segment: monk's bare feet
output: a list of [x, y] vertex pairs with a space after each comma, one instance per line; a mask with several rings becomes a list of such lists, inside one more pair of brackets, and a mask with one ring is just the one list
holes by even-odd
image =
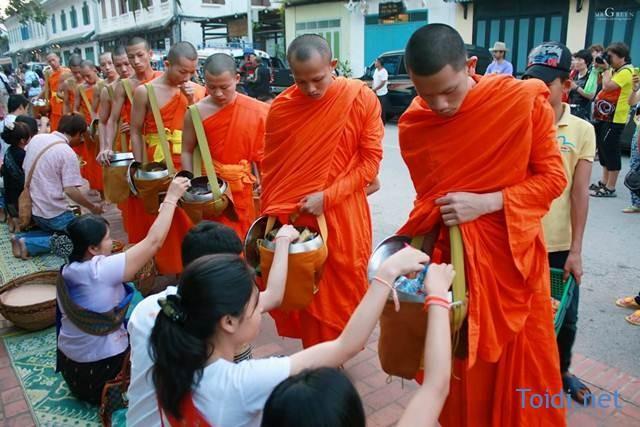
[[9, 233], [17, 233], [19, 230], [18, 223], [16, 218], [9, 217], [8, 219], [8, 223]]
[[27, 260], [30, 259], [30, 258], [26, 245], [24, 238], [19, 238], [18, 241], [20, 249], [20, 256], [23, 260]]
[[21, 257], [21, 251], [19, 243], [19, 239], [14, 235], [13, 234], [9, 236], [11, 241], [12, 246], [12, 250], [14, 257], [19, 258]]

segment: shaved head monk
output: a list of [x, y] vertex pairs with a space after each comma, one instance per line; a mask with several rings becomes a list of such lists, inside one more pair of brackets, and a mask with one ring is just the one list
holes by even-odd
[[77, 54], [72, 54], [68, 62], [69, 68], [69, 72], [64, 80], [60, 89], [63, 95], [63, 114], [67, 114], [78, 111], [74, 108], [76, 107], [75, 96], [77, 92], [77, 87], [85, 82], [82, 73], [82, 63], [83, 61], [81, 56]]
[[[269, 106], [257, 100], [236, 92], [239, 76], [234, 58], [224, 53], [218, 53], [209, 57], [205, 64], [205, 85], [209, 95], [196, 104], [204, 127], [209, 148], [217, 175], [228, 183], [232, 192], [234, 207], [239, 218], [236, 222], [223, 215], [215, 218], [204, 218], [218, 221], [231, 226], [242, 240], [256, 216], [253, 200], [253, 188], [258, 179], [254, 174], [263, 157], [266, 122]], [[184, 126], [182, 144], [182, 165], [185, 170], [193, 171], [193, 154], [197, 141], [191, 112], [187, 111], [184, 117]]]
[[[169, 51], [166, 63], [166, 70], [163, 75], [144, 85], [140, 85], [135, 89], [131, 117], [131, 143], [135, 159], [144, 163], [151, 162], [169, 162], [162, 150], [159, 129], [164, 129], [169, 147], [171, 159], [177, 172], [181, 169], [182, 131], [187, 107], [201, 100], [205, 95], [205, 89], [191, 81], [196, 69], [198, 56], [195, 48], [189, 42], [177, 42]], [[176, 274], [182, 271], [181, 258], [176, 256], [181, 245], [182, 239], [193, 224], [182, 209], [178, 209], [165, 243], [155, 258], [159, 271], [164, 274]], [[153, 116], [151, 102], [156, 98], [160, 122]], [[153, 222], [154, 217], [147, 214], [148, 220], [144, 236]]]
[[90, 188], [103, 192], [102, 168], [96, 159], [99, 150], [99, 141], [95, 140], [97, 128], [90, 127], [95, 119], [97, 119], [97, 113], [94, 109], [94, 98], [98, 97], [96, 92], [99, 90], [98, 83], [100, 82], [95, 65], [91, 61], [83, 60], [79, 67], [83, 82], [77, 85], [74, 97], [74, 111], [81, 112], [84, 116], [90, 132], [85, 135], [85, 142], [86, 156], [82, 156], [86, 163], [83, 168], [83, 175], [89, 182]]
[[51, 108], [50, 119], [51, 132], [56, 130], [59, 122], [63, 114], [63, 104], [62, 93], [59, 92], [61, 84], [63, 80], [63, 76], [69, 72], [69, 70], [61, 66], [60, 58], [55, 52], [51, 52], [46, 55], [46, 60], [51, 69], [50, 71], [45, 72], [45, 87], [40, 96], [43, 99], [47, 99]]
[[547, 102], [549, 91], [542, 81], [520, 81], [509, 76], [489, 75], [482, 77], [469, 73], [475, 66], [476, 58], [468, 59], [462, 39], [455, 29], [443, 24], [430, 24], [416, 31], [407, 44], [405, 55], [406, 66], [418, 94], [399, 122], [401, 154], [409, 169], [417, 195], [409, 220], [397, 233], [413, 237], [438, 232], [434, 262], [449, 258], [447, 226], [459, 225], [464, 242], [468, 296], [468, 341], [465, 358], [455, 358], [449, 394], [440, 418], [442, 426], [485, 426], [504, 427], [565, 425], [564, 411], [550, 406], [540, 410], [530, 404], [532, 393], [555, 395], [562, 391], [550, 298], [550, 275], [541, 223], [553, 200], [562, 194], [566, 180], [556, 140], [554, 111]]
[[[152, 51], [147, 41], [139, 37], [134, 37], [128, 41], [126, 48], [115, 51], [115, 64], [121, 78], [114, 86], [114, 93], [106, 128], [105, 138], [101, 141], [101, 152], [97, 158], [102, 164], [108, 165], [113, 146], [109, 145], [117, 138], [121, 139], [124, 134], [126, 141], [127, 151], [131, 151], [129, 138], [130, 130], [131, 107], [133, 102], [133, 93], [138, 86], [145, 84], [162, 75], [160, 71], [154, 71], [151, 66]], [[127, 201], [119, 204], [123, 218], [123, 225], [127, 233], [129, 243], [136, 243], [140, 241], [147, 235], [148, 227], [139, 219], [144, 217], [143, 201], [132, 195]]]
[[301, 214], [295, 224], [318, 227], [316, 216], [324, 214], [328, 227], [328, 255], [318, 289], [310, 305], [306, 309], [273, 313], [280, 336], [301, 338], [304, 347], [337, 338], [367, 289], [366, 268], [371, 251], [372, 237], [370, 213], [364, 188], [376, 178], [382, 156], [383, 127], [379, 102], [375, 94], [361, 81], [334, 77], [336, 62], [325, 39], [316, 35], [304, 35], [295, 39], [288, 48], [287, 56], [296, 83], [274, 99], [268, 116], [264, 159], [262, 163], [262, 205], [264, 214], [279, 217], [281, 222], [287, 223], [291, 215]]

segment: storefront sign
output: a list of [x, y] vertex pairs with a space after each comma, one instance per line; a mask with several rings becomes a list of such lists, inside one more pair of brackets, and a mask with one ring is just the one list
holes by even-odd
[[228, 37], [240, 37], [247, 36], [248, 31], [247, 24], [247, 20], [246, 16], [244, 17], [227, 21], [227, 27]]
[[406, 12], [406, 8], [404, 2], [400, 1], [401, 2], [388, 2], [379, 4], [379, 18], [382, 19], [396, 16], [397, 15]]

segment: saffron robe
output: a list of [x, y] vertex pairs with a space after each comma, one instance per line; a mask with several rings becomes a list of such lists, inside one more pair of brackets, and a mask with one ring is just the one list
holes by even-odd
[[[483, 216], [460, 226], [464, 244], [467, 287], [469, 295], [468, 318], [468, 358], [455, 360], [449, 395], [440, 419], [442, 427], [461, 426], [565, 426], [564, 410], [551, 408], [535, 409], [527, 403], [522, 407], [522, 398], [517, 389], [531, 388], [531, 393], [560, 393], [562, 388], [550, 300], [550, 275], [541, 222], [556, 197], [560, 196], [567, 183], [555, 136], [555, 114], [547, 101], [548, 89], [539, 80], [521, 81], [505, 76], [490, 75], [482, 78], [476, 77], [477, 85], [469, 92], [460, 109], [453, 117], [441, 117], [431, 111], [422, 99], [416, 98], [400, 119], [399, 128], [401, 153], [409, 169], [417, 195], [409, 220], [397, 233], [414, 236], [430, 231], [441, 222], [441, 214], [435, 200], [451, 192], [487, 193], [502, 191], [504, 210]], [[435, 262], [448, 258], [446, 241], [436, 246]]]
[[[301, 198], [316, 192], [324, 191], [324, 212], [328, 226], [328, 253], [318, 291], [310, 305], [304, 309], [288, 312], [272, 311], [280, 335], [302, 339], [304, 347], [334, 339], [339, 335], [366, 291], [368, 285], [366, 271], [372, 243], [371, 217], [364, 189], [377, 176], [382, 154], [383, 125], [381, 119], [379, 103], [375, 94], [360, 81], [336, 78], [321, 99], [313, 99], [306, 96], [295, 86], [289, 88], [276, 98], [268, 115], [264, 159], [262, 163], [263, 192], [261, 201], [264, 214], [279, 216], [281, 221], [288, 222], [288, 216], [298, 211]], [[304, 214], [296, 224], [317, 225], [316, 219]]]
[[[175, 212], [170, 230], [163, 245], [157, 253], [155, 259], [158, 270], [162, 275], [177, 274], [182, 272], [181, 248], [182, 240], [193, 224], [189, 217], [181, 208], [177, 208]], [[183, 120], [188, 104], [186, 97], [180, 92], [159, 109], [168, 133], [174, 133], [182, 130]], [[146, 236], [157, 215], [150, 215], [141, 209], [136, 211], [135, 226], [134, 234]], [[150, 133], [157, 133], [157, 128], [153, 120], [153, 116], [149, 110], [145, 120], [143, 134], [146, 140]], [[176, 169], [180, 171], [180, 152], [176, 155], [172, 155]], [[202, 90], [197, 90], [194, 99], [199, 100], [204, 94], [204, 88], [197, 86]]]
[[50, 126], [51, 132], [57, 130], [59, 122], [63, 114], [63, 101], [58, 95], [59, 87], [61, 83], [61, 77], [70, 71], [66, 68], [60, 67], [57, 71], [53, 71], [48, 77], [49, 97], [48, 99], [51, 110], [50, 117]]
[[220, 222], [233, 228], [241, 239], [244, 239], [247, 232], [257, 215], [253, 201], [253, 187], [256, 179], [251, 170], [251, 163], [259, 164], [263, 159], [266, 123], [269, 105], [239, 93], [233, 102], [203, 120], [207, 140], [217, 175], [229, 184], [232, 194], [234, 207], [238, 217], [238, 221], [233, 221], [223, 215], [215, 218], [205, 218]]
[[[103, 191], [104, 187], [103, 182], [102, 169], [101, 165], [97, 162], [96, 158], [98, 154], [99, 144], [92, 141], [88, 141], [89, 137], [88, 134], [85, 139], [85, 149], [86, 157], [84, 157], [86, 164], [84, 168], [85, 172], [85, 177], [89, 182], [90, 187], [96, 190]], [[92, 112], [87, 107], [81, 96], [80, 103], [80, 111], [85, 117], [88, 126], [92, 125]], [[97, 84], [89, 87], [84, 87], [85, 94], [91, 107]]]

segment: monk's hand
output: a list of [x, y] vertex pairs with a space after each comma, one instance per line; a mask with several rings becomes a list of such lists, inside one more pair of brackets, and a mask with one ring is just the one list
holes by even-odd
[[324, 211], [324, 192], [317, 192], [304, 197], [299, 204], [301, 212], [308, 213], [313, 215], [318, 216], [322, 215]]
[[567, 280], [570, 274], [574, 276], [577, 284], [580, 286], [582, 274], [583, 276], [582, 259], [581, 254], [578, 252], [570, 251], [564, 266], [563, 280]]
[[482, 216], [502, 209], [503, 200], [501, 192], [482, 194], [460, 192], [456, 193], [450, 193], [443, 197], [436, 200], [436, 205], [440, 206], [440, 209], [444, 224], [448, 226], [458, 225], [473, 221]]
[[126, 122], [122, 122], [120, 128], [120, 132], [123, 133], [129, 133], [130, 131], [130, 127], [129, 123]]
[[105, 166], [109, 166], [110, 164], [110, 158], [113, 153], [113, 151], [109, 149], [107, 149], [100, 151], [96, 158], [96, 160], [101, 164]]
[[186, 82], [181, 85], [180, 84], [180, 89], [187, 99], [189, 104], [193, 104], [194, 103], [194, 99], [195, 91], [194, 86], [189, 84], [189, 82]]

